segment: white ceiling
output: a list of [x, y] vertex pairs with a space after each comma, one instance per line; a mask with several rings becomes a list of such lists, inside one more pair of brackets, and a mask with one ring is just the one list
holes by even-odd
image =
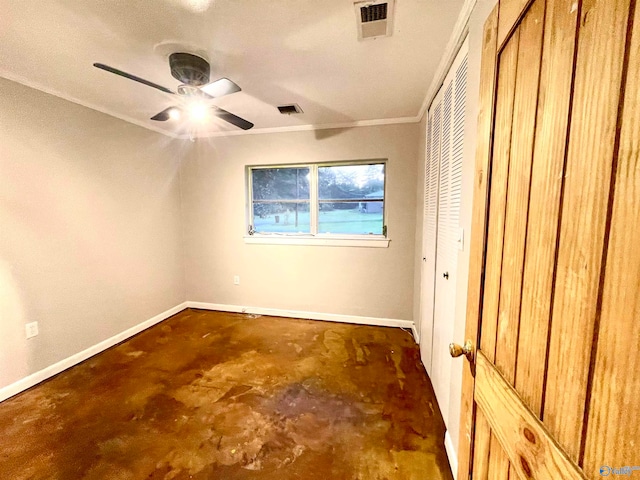
[[[180, 121], [152, 122], [149, 118], [177, 101], [177, 97], [94, 68], [92, 63], [100, 62], [175, 90], [179, 83], [170, 74], [167, 57], [172, 51], [200, 52], [211, 62], [211, 80], [225, 76], [239, 84], [243, 91], [216, 99], [212, 103], [254, 123], [254, 130], [326, 126], [384, 119], [409, 119], [418, 116], [430, 83], [450, 37], [464, 0], [396, 0], [394, 27], [392, 37], [357, 41], [356, 14], [351, 0], [0, 0], [0, 75], [140, 125], [172, 135], [191, 131], [199, 136], [220, 132], [232, 132], [240, 130], [216, 118], [198, 126]], [[305, 114], [288, 116], [279, 114], [275, 105], [298, 103]]]

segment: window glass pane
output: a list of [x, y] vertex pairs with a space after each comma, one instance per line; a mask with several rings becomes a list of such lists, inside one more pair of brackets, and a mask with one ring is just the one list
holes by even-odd
[[253, 229], [258, 233], [310, 233], [310, 225], [309, 202], [263, 202], [257, 201], [253, 203]]
[[252, 169], [252, 180], [253, 200], [309, 200], [309, 168], [264, 168], [264, 169]]
[[318, 227], [318, 233], [329, 234], [376, 234], [381, 235], [383, 232], [383, 215], [384, 201], [365, 200], [360, 202], [319, 202]]
[[384, 196], [384, 164], [375, 164], [371, 165], [358, 165], [324, 166], [318, 168], [318, 178], [319, 200], [373, 199], [374, 198], [382, 200]]

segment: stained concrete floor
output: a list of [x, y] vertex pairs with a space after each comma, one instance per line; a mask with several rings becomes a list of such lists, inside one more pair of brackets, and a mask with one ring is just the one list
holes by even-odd
[[135, 337], [64, 372], [54, 378], [0, 404], [0, 479], [29, 479], [246, 479], [365, 480], [402, 479], [451, 480], [443, 445], [444, 427], [430, 383], [419, 360], [419, 351], [410, 334], [397, 329], [213, 312], [186, 310]]

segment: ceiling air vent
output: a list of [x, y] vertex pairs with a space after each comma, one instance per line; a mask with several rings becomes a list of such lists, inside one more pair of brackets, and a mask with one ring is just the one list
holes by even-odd
[[279, 106], [277, 107], [280, 113], [283, 114], [289, 115], [294, 114], [298, 114], [303, 113], [302, 109], [296, 104], [288, 104], [290, 105], [285, 105]]
[[383, 0], [381, 1], [362, 1], [354, 3], [357, 19], [358, 39], [360, 40], [388, 36], [392, 35], [393, 13], [395, 0]]
[[366, 23], [375, 21], [386, 20], [387, 18], [387, 10], [388, 4], [386, 3], [372, 5], [360, 7], [361, 19], [361, 23]]

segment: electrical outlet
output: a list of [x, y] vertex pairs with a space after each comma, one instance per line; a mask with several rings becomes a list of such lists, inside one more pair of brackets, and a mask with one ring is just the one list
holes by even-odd
[[25, 325], [26, 337], [27, 339], [30, 338], [37, 336], [39, 332], [38, 329], [38, 322], [32, 322]]
[[235, 275], [233, 279], [234, 286], [235, 285], [239, 285], [240, 283], [240, 277], [237, 275]]

